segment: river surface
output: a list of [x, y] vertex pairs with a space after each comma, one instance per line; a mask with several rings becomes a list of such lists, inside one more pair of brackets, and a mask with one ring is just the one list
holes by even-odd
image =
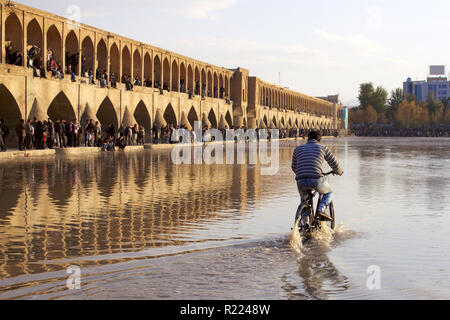
[[[340, 162], [345, 172], [343, 177], [331, 177], [338, 225], [334, 233], [324, 232], [302, 246], [294, 246], [291, 230], [299, 199], [293, 174], [290, 168], [293, 148], [304, 141], [280, 142], [279, 169], [277, 175], [261, 175], [262, 165], [173, 165], [169, 150], [92, 155], [75, 158], [28, 159], [0, 163], [0, 299], [450, 299], [450, 139], [390, 138], [344, 138], [324, 140]], [[71, 266], [80, 269], [80, 290], [69, 285], [77, 284]]]

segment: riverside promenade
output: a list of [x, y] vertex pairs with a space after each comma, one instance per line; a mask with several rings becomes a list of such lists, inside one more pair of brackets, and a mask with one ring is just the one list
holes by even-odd
[[[0, 153], [0, 161], [15, 160], [23, 158], [31, 159], [60, 156], [69, 158], [94, 154], [107, 153], [113, 153], [110, 151], [102, 151], [101, 148], [95, 147], [80, 147], [76, 148], [62, 148], [39, 150], [12, 150]], [[169, 150], [176, 147], [221, 144], [236, 144], [236, 141], [220, 141], [214, 142], [183, 144], [147, 144], [139, 146], [127, 146], [123, 151], [116, 147], [114, 152], [137, 152], [147, 150]], [[306, 140], [299, 138], [284, 138], [275, 140], [280, 141], [291, 141], [306, 142]], [[333, 139], [336, 137], [330, 136], [326, 136], [321, 139]], [[268, 141], [266, 140], [258, 140], [261, 141]]]
[[[24, 150], [20, 151], [16, 149], [0, 153], [0, 161], [9, 160], [14, 160], [22, 158], [38, 158], [56, 156], [74, 157], [102, 153], [108, 151], [102, 151], [101, 148], [93, 147], [80, 147], [78, 148], [62, 148], [39, 150]], [[114, 152], [128, 152], [143, 151], [145, 146], [128, 146], [124, 150], [120, 150], [116, 147]]]

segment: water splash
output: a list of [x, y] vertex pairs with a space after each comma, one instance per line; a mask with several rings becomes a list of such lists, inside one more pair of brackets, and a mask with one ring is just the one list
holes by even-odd
[[290, 247], [294, 250], [300, 254], [303, 247], [302, 241], [302, 237], [299, 231], [299, 226], [300, 220], [299, 218], [296, 222], [294, 227], [290, 235], [289, 240]]
[[298, 224], [299, 226], [300, 221], [297, 221], [289, 237], [290, 248], [300, 254], [304, 254], [305, 250], [307, 250], [310, 246], [307, 244], [312, 244], [313, 247], [321, 247], [326, 250], [332, 249], [330, 247], [345, 240], [353, 237], [355, 233], [348, 229], [345, 225], [341, 223], [336, 226], [334, 230], [329, 227], [326, 222], [322, 222], [321, 228], [317, 229], [313, 232], [312, 232], [310, 240], [303, 245], [303, 238], [299, 231]]
[[336, 231], [332, 230], [327, 224], [326, 222], [321, 222], [321, 227], [313, 231], [311, 235], [312, 239], [313, 239], [324, 244], [328, 244], [332, 242], [334, 239], [334, 235]]
[[341, 242], [346, 240], [351, 239], [357, 236], [359, 234], [356, 232], [351, 230], [346, 226], [342, 223], [340, 223], [335, 227], [334, 234], [334, 242]]

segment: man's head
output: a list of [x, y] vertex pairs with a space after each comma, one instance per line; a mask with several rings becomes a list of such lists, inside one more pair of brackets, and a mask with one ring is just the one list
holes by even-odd
[[319, 142], [321, 141], [322, 136], [320, 132], [318, 131], [311, 131], [308, 136], [308, 140], [315, 140]]

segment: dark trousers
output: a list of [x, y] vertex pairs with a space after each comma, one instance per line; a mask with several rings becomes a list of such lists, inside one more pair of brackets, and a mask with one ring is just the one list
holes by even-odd
[[3, 136], [3, 141], [5, 150], [6, 152], [7, 144], [7, 136]]
[[18, 139], [19, 146], [19, 150], [22, 151], [24, 147], [25, 141], [24, 137], [23, 136], [19, 136]]
[[1, 133], [0, 134], [0, 151], [4, 151], [5, 150], [6, 152], [6, 147]]
[[57, 143], [59, 148], [64, 148], [62, 147], [66, 148], [66, 146], [65, 135], [62, 133], [57, 133]]
[[67, 143], [69, 147], [73, 147], [74, 145], [74, 137], [73, 132], [72, 134], [71, 132], [67, 134], [67, 139], [68, 139]]
[[30, 134], [27, 134], [26, 139], [26, 148], [30, 150], [31, 148], [32, 150], [34, 145], [33, 142], [34, 138], [33, 138], [34, 136]]

